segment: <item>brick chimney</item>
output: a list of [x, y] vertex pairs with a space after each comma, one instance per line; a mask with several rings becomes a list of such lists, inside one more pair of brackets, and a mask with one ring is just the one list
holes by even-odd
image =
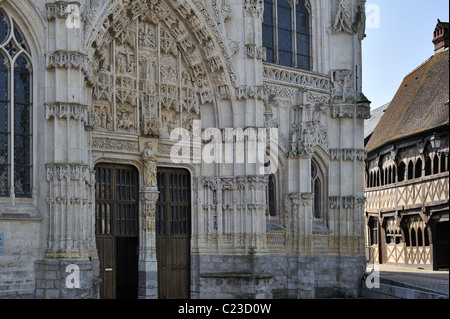
[[438, 18], [438, 22], [434, 31], [433, 36], [433, 43], [435, 46], [435, 53], [439, 52], [444, 49], [449, 47], [449, 23], [447, 22], [441, 22]]

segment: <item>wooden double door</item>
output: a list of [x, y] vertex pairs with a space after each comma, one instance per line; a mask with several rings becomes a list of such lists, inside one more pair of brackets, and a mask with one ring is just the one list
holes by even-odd
[[[137, 170], [131, 166], [107, 164], [96, 165], [96, 209], [95, 214], [96, 224], [96, 239], [100, 265], [100, 276], [102, 280], [100, 294], [102, 299], [133, 299], [138, 297], [138, 267], [139, 227], [139, 175]], [[191, 227], [191, 184], [189, 171], [178, 169], [158, 168], [157, 179], [160, 194], [156, 207], [156, 246], [158, 266], [158, 296], [162, 299], [190, 298], [190, 249]]]

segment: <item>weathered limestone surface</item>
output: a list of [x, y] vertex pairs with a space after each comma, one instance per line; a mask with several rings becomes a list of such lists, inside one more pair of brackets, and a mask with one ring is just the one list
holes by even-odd
[[[4, 234], [4, 252], [0, 252], [0, 298], [99, 298], [99, 262], [95, 238], [95, 164], [112, 163], [132, 165], [140, 172], [139, 229], [139, 298], [157, 298], [157, 266], [155, 240], [155, 204], [159, 195], [152, 169], [155, 165], [187, 168], [192, 178], [191, 298], [309, 298], [358, 295], [359, 282], [365, 267], [363, 221], [364, 194], [363, 183], [363, 122], [369, 115], [369, 103], [361, 92], [361, 43], [365, 26], [355, 18], [366, 1], [308, 0], [307, 5], [312, 15], [312, 71], [304, 71], [265, 63], [262, 42], [263, 1], [246, 0], [206, 1], [194, 0], [52, 1], [36, 0], [24, 1], [0, 0], [0, 9], [6, 12], [17, 22], [28, 41], [33, 71], [34, 162], [33, 197], [29, 199], [0, 198], [0, 233]], [[226, 150], [226, 141], [232, 142], [231, 154], [238, 156], [237, 145], [250, 155], [254, 144], [263, 156], [267, 146], [273, 146], [269, 158], [277, 166], [273, 173], [277, 181], [277, 216], [268, 216], [268, 173], [261, 163], [206, 163], [198, 146], [202, 136]], [[316, 219], [313, 213], [312, 164], [319, 168], [322, 180], [321, 217]], [[176, 128], [194, 142], [181, 150], [176, 164], [170, 154], [178, 138], [170, 139]], [[80, 269], [81, 288], [73, 290], [66, 287], [67, 267], [76, 264]], [[226, 128], [248, 130], [247, 139], [238, 132], [230, 137], [224, 133]], [[257, 129], [274, 129], [269, 142]], [[145, 152], [150, 142], [154, 158]], [[214, 128], [211, 135], [205, 134], [207, 128]]]

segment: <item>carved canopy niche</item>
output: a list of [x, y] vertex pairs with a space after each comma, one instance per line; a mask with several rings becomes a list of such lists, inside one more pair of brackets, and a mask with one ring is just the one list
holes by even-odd
[[230, 89], [229, 73], [221, 51], [216, 42], [215, 35], [209, 32], [200, 14], [184, 1], [171, 2], [160, 0], [131, 0], [117, 2], [104, 13], [96, 35], [92, 34], [93, 41], [88, 45], [93, 62], [93, 90], [92, 111], [94, 115], [94, 129], [101, 131], [112, 131], [120, 133], [130, 133], [167, 138], [174, 127], [190, 128], [193, 120], [200, 117], [200, 105], [212, 103], [215, 93], [220, 98], [229, 99]]

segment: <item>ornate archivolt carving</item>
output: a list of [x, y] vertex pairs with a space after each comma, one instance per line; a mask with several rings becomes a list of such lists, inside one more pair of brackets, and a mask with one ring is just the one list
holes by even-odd
[[200, 117], [200, 105], [213, 102], [215, 95], [220, 99], [230, 99], [233, 80], [230, 73], [231, 67], [224, 57], [225, 48], [223, 42], [216, 44], [221, 35], [214, 33], [210, 20], [205, 19], [208, 14], [192, 6], [191, 2], [180, 0], [173, 4], [163, 0], [149, 1], [130, 0], [123, 3], [113, 2], [108, 6], [102, 18], [103, 22], [89, 50], [93, 58], [92, 65], [98, 65], [93, 75], [93, 113], [95, 117], [95, 129], [101, 130], [136, 133], [148, 136], [162, 136], [167, 138], [174, 127], [182, 127], [187, 121]]
[[[92, 44], [101, 43], [104, 36], [104, 31], [111, 27], [115, 30], [119, 30], [125, 23], [118, 18], [123, 18], [129, 13], [133, 20], [138, 20], [151, 22], [155, 24], [162, 24], [169, 30], [169, 34], [173, 37], [177, 45], [183, 48], [183, 51], [189, 59], [192, 52], [193, 45], [200, 47], [206, 47], [206, 44], [214, 44], [214, 51], [221, 56], [221, 62], [224, 61], [224, 69], [230, 78], [232, 85], [236, 86], [237, 80], [228, 51], [227, 44], [223, 39], [224, 33], [221, 27], [222, 25], [213, 20], [209, 11], [205, 8], [205, 4], [197, 0], [188, 1], [180, 0], [173, 2], [161, 0], [149, 0], [145, 1], [131, 0], [123, 3], [120, 1], [111, 1], [105, 8], [97, 20], [103, 22], [103, 28], [97, 28], [91, 26], [89, 30], [85, 30], [86, 38], [86, 45], [89, 52]], [[215, 0], [212, 5], [214, 10], [218, 10]], [[199, 57], [201, 61], [205, 61], [204, 57]], [[95, 34], [98, 29], [100, 29], [99, 33]], [[112, 15], [113, 19], [107, 18]]]

